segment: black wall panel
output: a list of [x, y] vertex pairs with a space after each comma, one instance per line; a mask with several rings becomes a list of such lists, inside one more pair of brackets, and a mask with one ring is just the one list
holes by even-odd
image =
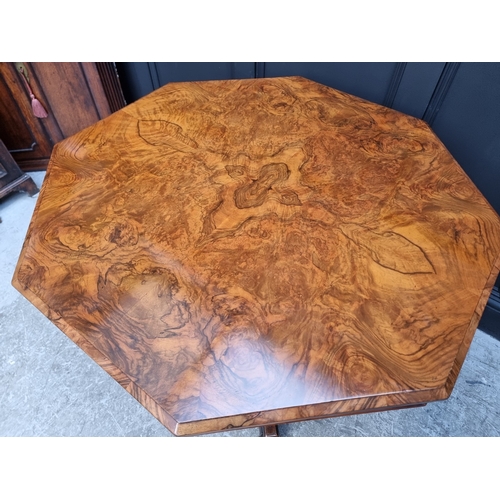
[[418, 118], [423, 118], [430, 102], [446, 63], [407, 63], [397, 89], [395, 97], [392, 103], [388, 104], [392, 108]]
[[264, 67], [264, 77], [290, 76], [302, 76], [334, 88], [383, 105], [394, 74], [397, 69], [397, 63], [291, 63], [267, 62]]
[[161, 86], [174, 81], [220, 80], [225, 79], [236, 79], [254, 78], [254, 63], [155, 63], [156, 68], [160, 85]]
[[500, 64], [484, 63], [462, 63], [458, 69], [448, 91], [432, 124], [432, 128], [498, 213], [500, 213]]
[[148, 94], [154, 90], [170, 82], [232, 79], [255, 78], [255, 63], [215, 63], [176, 63], [162, 62], [140, 63], [128, 63], [116, 63], [126, 100], [130, 103]]

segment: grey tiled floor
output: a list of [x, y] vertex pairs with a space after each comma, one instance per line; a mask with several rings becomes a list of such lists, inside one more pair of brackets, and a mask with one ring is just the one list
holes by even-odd
[[[0, 202], [0, 276], [0, 436], [172, 436], [169, 432], [145, 409], [12, 287], [10, 283], [36, 200], [23, 193], [16, 193]], [[481, 331], [477, 331], [453, 393], [447, 401], [433, 403], [421, 408], [281, 425], [278, 431], [284, 436], [500, 436], [500, 343]], [[216, 436], [259, 436], [259, 428], [220, 434]], [[35, 173], [31, 175], [40, 186], [44, 173]]]

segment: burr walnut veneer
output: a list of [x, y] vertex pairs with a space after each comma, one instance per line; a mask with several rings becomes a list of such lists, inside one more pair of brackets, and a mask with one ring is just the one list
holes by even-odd
[[499, 269], [500, 219], [425, 122], [298, 77], [267, 79], [172, 83], [56, 145], [12, 284], [175, 434], [185, 435], [419, 405], [449, 397]]

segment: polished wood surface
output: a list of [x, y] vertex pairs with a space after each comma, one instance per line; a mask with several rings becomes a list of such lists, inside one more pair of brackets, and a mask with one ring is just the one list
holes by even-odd
[[298, 77], [268, 79], [172, 83], [56, 145], [13, 282], [17, 288], [174, 433], [184, 435], [417, 405], [449, 397], [500, 266], [500, 219], [428, 126], [422, 121]]

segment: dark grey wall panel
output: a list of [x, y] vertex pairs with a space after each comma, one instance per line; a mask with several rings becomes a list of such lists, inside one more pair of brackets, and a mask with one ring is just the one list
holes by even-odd
[[117, 69], [120, 76], [123, 90], [126, 100], [130, 103], [148, 94], [154, 90], [170, 82], [185, 81], [255, 78], [255, 63], [219, 63], [215, 62], [205, 63], [185, 63], [151, 62], [149, 63], [116, 63]]
[[397, 63], [275, 63], [265, 63], [264, 77], [287, 76], [302, 76], [334, 88], [383, 105], [394, 74], [397, 69]]
[[457, 62], [447, 62], [444, 67], [425, 112], [423, 118], [429, 125], [432, 125], [436, 116], [440, 109], [443, 102], [447, 95], [453, 81], [459, 68], [461, 63]]
[[497, 286], [493, 290], [489, 300], [479, 324], [478, 328], [488, 333], [496, 338], [500, 341], [500, 292]]
[[433, 129], [497, 212], [500, 212], [500, 63], [462, 63], [459, 68], [441, 105], [432, 125]]
[[159, 63], [155, 63], [159, 79], [160, 86], [164, 85], [169, 82], [180, 81], [210, 80], [254, 78], [255, 63], [186, 63]]
[[154, 90], [153, 82], [151, 77], [149, 63], [137, 62], [127, 62], [125, 63], [116, 63], [116, 67], [120, 78], [120, 82], [126, 102], [130, 103], [148, 94]]
[[391, 106], [394, 109], [418, 118], [422, 118], [427, 109], [429, 103], [445, 66], [445, 63], [406, 63], [403, 75], [399, 84], [396, 95]]

